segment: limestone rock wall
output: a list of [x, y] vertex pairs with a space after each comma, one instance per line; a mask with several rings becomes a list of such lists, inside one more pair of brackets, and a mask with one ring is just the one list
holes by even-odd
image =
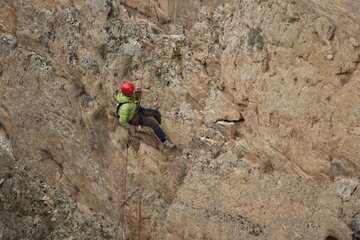
[[[206, 126], [210, 127], [198, 139], [207, 146], [208, 151], [200, 152], [178, 193], [177, 198], [169, 210], [167, 221], [167, 239], [324, 239], [330, 236], [340, 239], [356, 239], [357, 234], [358, 208], [357, 204], [359, 197], [357, 188], [359, 163], [357, 156], [360, 142], [357, 134], [359, 97], [356, 93], [359, 86], [359, 39], [348, 35], [329, 18], [319, 15], [302, 3], [286, 3], [279, 1], [260, 2], [253, 4], [249, 1], [242, 1], [234, 4], [226, 4], [217, 8], [211, 18], [203, 16], [188, 33], [188, 47], [183, 55], [188, 57], [183, 63], [183, 73], [187, 97], [193, 108], [202, 113], [201, 123], [196, 129]], [[351, 197], [345, 201], [342, 189], [349, 189]], [[221, 138], [213, 138], [220, 133]], [[348, 205], [349, 199], [354, 202]]]
[[[358, 84], [359, 44], [357, 40], [344, 34], [338, 29], [335, 34], [336, 26], [325, 18], [301, 12], [301, 5], [288, 4], [284, 5], [270, 2], [256, 5], [241, 3], [236, 7], [232, 5], [218, 9], [211, 21], [207, 20], [197, 23], [189, 34], [190, 44], [190, 54], [193, 54], [193, 61], [186, 62], [185, 69], [194, 69], [196, 65], [202, 70], [201, 74], [195, 74], [190, 71], [184, 71], [185, 79], [189, 94], [196, 99], [203, 99], [200, 90], [212, 87], [214, 94], [208, 97], [203, 104], [204, 120], [209, 126], [219, 120], [235, 121], [244, 118], [237, 130], [254, 147], [251, 155], [261, 155], [262, 159], [274, 157], [291, 160], [286, 162], [296, 165], [299, 171], [317, 178], [325, 178], [331, 175], [331, 165], [341, 165], [344, 172], [356, 173], [359, 166], [357, 159], [358, 152], [357, 121], [358, 116], [356, 108], [359, 100], [355, 95]], [[224, 106], [229, 107], [227, 111], [223, 111]], [[205, 83], [203, 87], [198, 82]], [[284, 165], [282, 160], [278, 165]]]
[[[158, 22], [162, 24], [173, 23], [177, 24], [186, 28], [189, 28], [197, 21], [200, 8], [205, 7], [209, 9], [213, 9], [221, 4], [227, 3], [234, 2], [234, 0], [208, 0], [204, 1], [200, 0], [184, 0], [180, 1], [176, 0], [148, 0], [144, 1], [138, 0], [120, 0], [120, 3], [124, 4], [132, 13], [136, 14], [140, 14], [147, 17], [153, 21]], [[173, 27], [175, 26], [170, 26], [170, 29], [177, 29]]]
[[112, 221], [100, 214], [89, 212], [87, 208], [76, 202], [61, 189], [57, 188], [46, 183], [46, 179], [33, 178], [29, 178], [26, 171], [21, 168], [14, 158], [13, 152], [9, 140], [1, 127], [0, 127], [0, 190], [0, 239], [66, 239], [70, 238], [77, 239], [115, 239], [119, 234], [118, 225]]
[[[8, 203], [14, 199], [8, 194], [1, 195], [3, 206], [1, 214], [8, 220], [11, 212], [23, 211], [23, 206], [35, 198], [58, 199], [66, 205], [80, 206], [70, 213], [62, 204], [54, 206], [65, 216], [86, 215], [85, 220], [75, 218], [74, 228], [66, 228], [63, 236], [85, 236], [114, 239], [126, 235], [131, 239], [138, 238], [139, 192], [142, 192], [141, 238], [156, 239], [324, 239], [329, 236], [339, 239], [357, 239], [360, 231], [359, 178], [359, 79], [360, 39], [356, 31], [355, 15], [339, 1], [330, 10], [320, 1], [238, 1], [217, 5], [218, 1], [196, 2], [191, 10], [187, 1], [153, 1], [147, 6], [147, 1], [92, 1], [64, 0], [53, 2], [38, 0], [29, 2], [2, 0], [0, 6], [0, 130], [13, 154], [11, 158], [2, 147], [0, 185], [7, 194], [13, 189], [33, 188], [35, 193], [45, 189], [52, 194], [18, 195], [16, 207]], [[132, 141], [129, 150], [123, 148], [128, 132], [118, 127], [113, 114], [113, 94], [123, 80], [133, 81], [144, 90], [143, 106], [159, 108], [163, 115], [162, 126], [179, 148], [175, 151], [165, 151], [149, 129], [143, 128]], [[40, 226], [49, 236], [60, 236], [52, 225], [62, 226], [57, 217], [49, 214]], [[113, 229], [119, 226], [120, 206], [137, 189], [143, 190], [135, 193], [126, 206], [123, 231], [117, 232]], [[16, 229], [2, 223], [0, 229], [3, 236], [16, 235]], [[179, 16], [177, 24], [167, 19], [176, 2]], [[102, 226], [100, 236], [90, 228], [99, 222]], [[90, 230], [75, 234], [78, 225]], [[21, 172], [23, 178], [13, 179], [14, 172]], [[175, 31], [181, 24], [186, 25], [181, 31]]]
[[[144, 143], [138, 153], [129, 149], [128, 186], [124, 184], [125, 157], [128, 152], [122, 147], [128, 133], [119, 127], [113, 115], [114, 105], [113, 94], [125, 79], [134, 81], [139, 85], [141, 75], [145, 94], [155, 92], [143, 104], [159, 108], [162, 101], [171, 92], [164, 94], [164, 89], [180, 63], [179, 50], [185, 37], [164, 35], [159, 27], [140, 19], [130, 18], [129, 13], [123, 6], [109, 1], [59, 1], [52, 3], [44, 1], [23, 2], [17, 1], [1, 1], [0, 73], [1, 79], [0, 96], [1, 100], [0, 115], [1, 129], [8, 138], [14, 153], [13, 161], [18, 162], [19, 168], [30, 180], [36, 178], [44, 180], [49, 186], [59, 189], [90, 213], [99, 213], [112, 220], [115, 225], [119, 225], [120, 206], [136, 187], [144, 186], [144, 233], [148, 235], [159, 227], [158, 219], [165, 219], [166, 208], [171, 202], [176, 191], [175, 187], [184, 175], [185, 163], [176, 164], [165, 160], [174, 159], [173, 155], [166, 156], [159, 151], [159, 143], [152, 133], [143, 132]], [[130, 231], [137, 229], [135, 223], [137, 216], [136, 209], [131, 202], [127, 214]], [[4, 157], [4, 168], [11, 170], [13, 162]], [[139, 164], [144, 165], [144, 170], [138, 168]], [[12, 200], [4, 196], [4, 202]], [[144, 156], [140, 163], [138, 156]], [[7, 174], [3, 177], [7, 182]]]

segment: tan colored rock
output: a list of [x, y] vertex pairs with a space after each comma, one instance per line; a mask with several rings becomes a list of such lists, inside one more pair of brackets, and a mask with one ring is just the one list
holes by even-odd
[[172, 22], [190, 27], [194, 24], [198, 17], [198, 11], [202, 6], [211, 8], [209, 9], [213, 9], [217, 6], [229, 2], [234, 2], [234, 0], [225, 0], [227, 1], [213, 0], [204, 2], [199, 0], [194, 1], [184, 0], [180, 1], [166, 0], [151, 0], [147, 1], [137, 0], [119, 0], [119, 2], [139, 12], [147, 17], [151, 18], [155, 17], [155, 18], [160, 24], [165, 23]]
[[333, 54], [328, 54], [326, 57], [327, 60], [333, 60], [334, 56]]
[[355, 39], [351, 37], [349, 40], [349, 41], [354, 47], [358, 47], [359, 46], [359, 42]]
[[[341, 205], [340, 201], [330, 188], [319, 190], [319, 186], [312, 181], [299, 178], [294, 179], [285, 173], [273, 172], [263, 177], [256, 167], [249, 165], [247, 159], [240, 159], [235, 156], [231, 156], [231, 151], [219, 156], [209, 164], [197, 169], [193, 168], [191, 174], [186, 180], [185, 185], [178, 191], [178, 199], [169, 210], [167, 227], [169, 234], [166, 239], [196, 239], [200, 236], [207, 239], [234, 239], [238, 238], [251, 239], [265, 238], [280, 239], [302, 239], [323, 238], [327, 236], [329, 229], [334, 230], [334, 236], [347, 238], [351, 236], [349, 229], [332, 215], [337, 215], [337, 208]], [[282, 226], [282, 230], [278, 230], [278, 226]], [[192, 196], [191, 201], [187, 196]], [[317, 222], [322, 222], [321, 227]], [[208, 226], [212, 226], [210, 232]], [[291, 215], [291, 220], [287, 217]], [[241, 192], [236, 190], [240, 188]]]
[[16, 7], [12, 4], [10, 4], [2, 3], [0, 6], [0, 31], [4, 32], [2, 33], [14, 34], [16, 29], [17, 13]]
[[[305, 67], [292, 73], [292, 66], [299, 66], [299, 62], [294, 61], [291, 48], [287, 50], [276, 50], [276, 55], [271, 55], [270, 59], [275, 60], [268, 63], [270, 70], [274, 68], [274, 77], [268, 76], [263, 70], [263, 59], [269, 58], [265, 55], [266, 52], [262, 55], [255, 51], [250, 53], [243, 51], [238, 52], [239, 46], [231, 43], [227, 43], [227, 48], [223, 54], [225, 54], [222, 72], [226, 89], [235, 94], [242, 104], [246, 104], [246, 99], [250, 99], [254, 104], [255, 108], [248, 108], [248, 111], [243, 111], [246, 126], [249, 118], [249, 125], [253, 129], [260, 129], [257, 133], [268, 139], [275, 148], [283, 152], [285, 156], [291, 158], [302, 152], [309, 152], [305, 149], [311, 146], [303, 140], [297, 139], [302, 144], [292, 147], [291, 140], [286, 142], [273, 137], [278, 134], [281, 135], [280, 139], [288, 138], [298, 124], [292, 124], [290, 119], [294, 117], [306, 124], [298, 130], [303, 131], [305, 135], [309, 133], [307, 129], [307, 124], [312, 124], [317, 122], [319, 112], [323, 113], [326, 120], [329, 116], [330, 106], [322, 103], [317, 104], [317, 99], [323, 97], [310, 88], [304, 87], [301, 94], [297, 85], [298, 81], [295, 76], [291, 81], [292, 76], [300, 74], [308, 75], [305, 84], [316, 85], [323, 80], [315, 80], [322, 77], [316, 75], [315, 69]], [[326, 153], [312, 153], [306, 161], [304, 158], [296, 160], [306, 172], [310, 173], [315, 171], [326, 172], [328, 167]], [[319, 57], [314, 54], [308, 56], [310, 63], [320, 69], [324, 64], [323, 54]], [[334, 62], [333, 68], [342, 61], [341, 72], [352, 72], [353, 66], [349, 59], [346, 61], [339, 56], [342, 60]], [[278, 123], [269, 128], [274, 130], [266, 137], [266, 128], [261, 127], [263, 121], [268, 118], [262, 115], [270, 113], [270, 124]], [[301, 121], [304, 116], [299, 112], [306, 112], [310, 105], [313, 112]], [[313, 162], [320, 158], [324, 161], [312, 170], [310, 166], [314, 167]], [[359, 54], [347, 52], [344, 44], [340, 54], [355, 55]], [[328, 138], [329, 134], [326, 130], [322, 132], [324, 138]], [[314, 37], [313, 43], [312, 52], [316, 47], [317, 41]], [[277, 110], [276, 115], [272, 114], [274, 105]], [[285, 96], [284, 102], [278, 100]], [[266, 32], [261, 34], [266, 39]], [[303, 100], [304, 106], [299, 105]], [[242, 34], [245, 38], [246, 31]], [[331, 71], [325, 71], [325, 75]], [[283, 119], [280, 123], [277, 119]], [[249, 57], [244, 57], [247, 53]], [[241, 70], [236, 70], [236, 66]], [[299, 147], [299, 151], [294, 149]], [[326, 151], [331, 151], [328, 147]], [[235, 61], [235, 65], [231, 63]], [[332, 78], [329, 74], [328, 78]], [[292, 108], [290, 104], [294, 104]], [[321, 131], [319, 127], [317, 131]], [[312, 128], [317, 127], [312, 125]]]
[[[84, 212], [101, 214], [118, 226], [121, 204], [136, 190], [142, 188], [142, 238], [162, 239], [324, 239], [330, 235], [339, 239], [351, 239], [351, 234], [357, 234], [359, 189], [355, 187], [359, 176], [359, 103], [359, 55], [357, 25], [347, 21], [357, 17], [352, 12], [340, 18], [348, 7], [319, 1], [307, 7], [310, 2], [260, 1], [239, 1], [215, 6], [220, 2], [158, 1], [138, 1], [125, 1], [126, 7], [119, 5], [120, 1], [59, 1], [55, 4], [41, 0], [31, 2], [19, 1], [5, 7], [10, 16], [1, 20], [1, 30], [10, 36], [0, 39], [0, 115], [1, 131], [11, 146], [21, 169], [28, 178], [44, 179], [52, 188], [62, 189]], [[123, 149], [128, 132], [118, 126], [113, 116], [113, 94], [124, 80], [133, 81], [147, 93], [155, 93], [141, 102], [144, 107], [158, 108], [163, 115], [162, 127], [172, 141], [178, 144], [177, 150], [165, 150], [151, 129], [143, 127], [132, 141], [130, 150]], [[131, 238], [138, 238], [139, 191], [135, 193], [125, 207], [127, 235]], [[175, 19], [175, 24], [185, 24], [185, 28], [173, 25], [162, 28], [145, 19], [137, 19], [138, 13], [158, 17], [154, 22]], [[80, 214], [75, 222], [81, 225], [89, 221]], [[177, 35], [165, 34], [172, 27], [176, 31]], [[56, 223], [60, 218], [56, 214], [49, 217]], [[1, 175], [3, 186], [9, 182]], [[91, 232], [88, 238], [99, 236]], [[26, 216], [28, 223], [34, 218]], [[104, 229], [98, 225], [91, 229]], [[5, 228], [0, 220], [0, 230]]]

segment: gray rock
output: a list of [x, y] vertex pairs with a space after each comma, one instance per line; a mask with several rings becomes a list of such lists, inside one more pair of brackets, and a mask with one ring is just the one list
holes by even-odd
[[250, 29], [247, 35], [248, 46], [250, 50], [251, 49], [254, 47], [255, 47], [260, 50], [262, 50], [264, 45], [264, 43], [263, 39], [261, 35], [261, 29], [257, 28], [254, 28]]
[[359, 42], [355, 39], [351, 37], [350, 39], [349, 37], [349, 42], [351, 43], [353, 47], [358, 47], [359, 46]]
[[129, 39], [127, 44], [126, 42], [122, 47], [122, 52], [127, 55], [130, 56], [135, 56], [140, 51], [141, 47], [141, 46], [137, 41], [133, 39]]
[[342, 200], [345, 201], [345, 202], [350, 200], [352, 194], [358, 185], [359, 183], [358, 179], [354, 178], [350, 178], [352, 179], [338, 179], [336, 183], [337, 191]]
[[354, 233], [356, 236], [356, 237], [360, 238], [360, 216], [359, 214], [355, 220], [355, 224]]

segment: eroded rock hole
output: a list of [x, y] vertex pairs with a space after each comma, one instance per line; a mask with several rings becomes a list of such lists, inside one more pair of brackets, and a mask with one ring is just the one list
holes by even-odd
[[75, 84], [74, 82], [74, 94], [76, 98], [77, 98], [83, 95], [87, 94], [87, 92], [86, 92], [84, 84], [80, 82], [76, 82]]
[[216, 123], [222, 123], [220, 122], [227, 123], [237, 123], [244, 122], [245, 120], [242, 114], [241, 113], [239, 119], [232, 120], [226, 119], [219, 119], [214, 122]]
[[10, 138], [10, 136], [7, 131], [5, 127], [2, 123], [1, 121], [0, 123], [0, 134], [4, 136], [6, 139], [7, 140], [11, 139]]
[[338, 240], [338, 238], [332, 235], [328, 235], [325, 239], [326, 240]]

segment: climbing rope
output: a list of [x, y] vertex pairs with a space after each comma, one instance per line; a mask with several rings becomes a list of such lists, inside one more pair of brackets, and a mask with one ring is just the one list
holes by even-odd
[[147, 21], [147, 27], [146, 32], [148, 36], [149, 34], [149, 19], [151, 16], [151, 0], [149, 0], [148, 3], [149, 7], [149, 11]]
[[178, 1], [176, 0], [175, 0], [175, 4], [174, 9], [173, 20], [175, 24], [176, 19], [177, 9], [177, 5]]
[[[119, 219], [122, 230], [123, 235], [123, 239], [125, 239], [126, 232], [125, 227], [126, 217], [125, 208], [125, 204], [127, 200], [125, 200], [126, 196], [127, 186], [127, 173], [128, 155], [128, 147], [126, 151], [126, 152], [124, 168], [123, 171], [124, 171], [123, 176], [123, 203], [120, 207], [120, 219]], [[127, 141], [129, 141], [130, 136], [128, 134], [128, 137]]]
[[141, 188], [140, 193], [139, 199], [138, 214], [138, 239], [141, 240], [141, 232], [142, 228], [141, 221], [142, 216], [141, 212], [142, 196], [143, 192], [143, 188]]
[[[126, 223], [126, 210], [125, 208], [128, 201], [140, 190], [139, 196], [138, 211], [138, 239], [141, 239], [142, 222], [141, 211], [142, 202], [143, 188], [136, 188], [127, 198], [127, 172], [129, 156], [128, 147], [130, 146], [127, 146], [126, 154], [125, 159], [123, 177], [123, 199], [122, 203], [120, 207], [120, 221], [121, 227], [123, 231], [123, 237], [125, 240], [126, 231], [125, 227]], [[142, 58], [142, 69], [141, 76], [139, 80], [139, 88], [141, 92], [139, 98], [139, 107], [141, 101], [158, 94], [159, 92], [163, 91], [166, 86], [165, 85], [159, 88], [142, 98], [141, 93], [142, 95], [143, 81], [145, 68], [144, 70], [144, 58]], [[161, 188], [165, 192], [169, 192], [161, 187], [160, 182], [161, 173], [160, 170], [160, 161], [158, 157], [157, 162], [157, 174], [156, 181], [158, 186], [154, 187], [149, 176], [143, 172], [139, 168], [138, 171], [150, 179], [149, 183], [155, 188], [158, 194], [159, 194]], [[149, 35], [149, 26], [150, 28], [149, 19], [150, 15], [147, 20], [147, 35]], [[151, 4], [151, 0], [149, 0], [149, 10], [150, 8], [149, 14], [151, 14], [152, 5]], [[134, 155], [137, 159], [140, 164], [140, 157], [135, 152]], [[163, 101], [162, 109], [166, 109], [166, 103], [167, 101]], [[129, 144], [131, 140], [130, 134], [128, 133], [127, 143]], [[177, 0], [175, 6], [175, 10], [174, 21], [176, 16], [176, 10]], [[165, 100], [168, 92], [166, 88], [164, 96], [165, 94]], [[163, 155], [163, 151], [160, 147], [161, 155]], [[176, 197], [170, 193], [170, 194], [174, 199]]]
[[156, 95], [163, 91], [164, 91], [164, 90], [166, 86], [165, 84], [164, 86], [160, 87], [148, 94], [144, 97], [141, 99], [145, 99], [144, 100]]
[[[122, 199], [123, 199], [122, 203], [120, 207], [120, 223], [122, 230], [124, 239], [126, 235], [126, 210], [125, 208], [128, 201], [140, 190], [139, 200], [138, 213], [138, 239], [141, 240], [141, 231], [142, 227], [141, 222], [141, 210], [142, 200], [143, 188], [138, 188], [133, 191], [126, 199], [127, 193], [127, 182], [128, 184], [127, 175], [128, 175], [127, 171], [129, 159], [129, 146], [127, 146], [123, 174], [123, 195]], [[159, 195], [160, 190], [167, 192], [175, 199], [175, 195], [171, 194], [160, 185], [161, 172], [160, 171], [160, 161], [158, 157], [157, 162], [157, 175], [156, 179], [157, 185], [155, 186], [152, 184], [151, 179], [148, 175], [139, 169], [138, 171], [149, 179], [147, 182], [156, 189], [156, 190]], [[139, 163], [141, 162], [139, 155], [133, 150], [133, 154], [136, 158]], [[128, 134], [127, 142], [130, 142], [131, 136]], [[156, 93], [152, 93], [145, 97], [150, 97]], [[164, 103], [162, 108], [164, 109], [166, 107], [166, 103]], [[160, 147], [161, 155], [163, 155], [163, 151]], [[165, 99], [167, 95], [167, 91], [165, 91]]]
[[[123, 189], [123, 202], [120, 207], [120, 223], [123, 233], [123, 239], [125, 239], [126, 232], [125, 228], [126, 222], [126, 216], [125, 205], [139, 189], [136, 189], [126, 200], [127, 186], [127, 174], [129, 151], [129, 146], [131, 139], [130, 130], [128, 133], [126, 144], [126, 153], [124, 170]], [[141, 214], [141, 199], [143, 190], [141, 189], [139, 208], [139, 230], [140, 232], [141, 226], [140, 227], [141, 222], [141, 218], [140, 220]], [[140, 81], [139, 87], [141, 92], [142, 91], [142, 84], [144, 72], [144, 65], [142, 64], [143, 68], [142, 69], [142, 73], [139, 81]], [[140, 92], [139, 101], [138, 99], [139, 103], [138, 106], [140, 106], [141, 98], [141, 94]], [[139, 240], [141, 236], [139, 232], [139, 233]]]

